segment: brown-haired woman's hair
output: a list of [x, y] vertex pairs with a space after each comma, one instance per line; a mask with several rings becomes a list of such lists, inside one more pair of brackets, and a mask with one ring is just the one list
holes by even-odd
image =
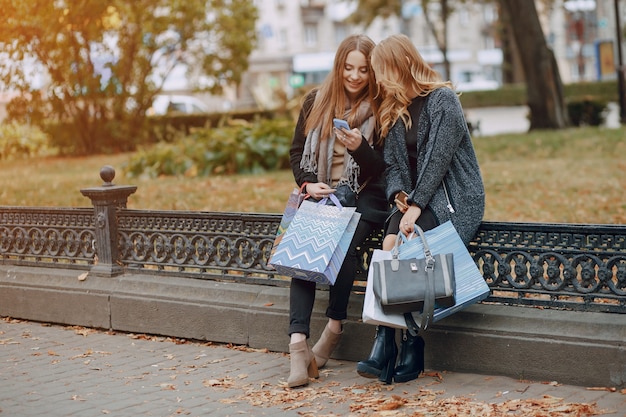
[[350, 105], [351, 111], [347, 119], [348, 123], [353, 126], [352, 119], [362, 101], [369, 100], [371, 107], [377, 121], [378, 100], [375, 96], [376, 86], [376, 80], [371, 65], [370, 57], [375, 44], [368, 36], [360, 34], [347, 36], [340, 44], [336, 52], [332, 69], [319, 88], [312, 108], [307, 118], [305, 128], [305, 135], [317, 126], [321, 127], [321, 136], [331, 136], [333, 127], [332, 118], [344, 118], [348, 104], [348, 99], [345, 93], [343, 75], [345, 64], [349, 53], [353, 51], [359, 51], [365, 56], [368, 67], [368, 85]]
[[445, 87], [452, 88], [452, 84], [448, 81], [443, 81], [438, 73], [429, 66], [406, 35], [393, 35], [378, 43], [372, 52], [372, 66], [376, 76], [382, 98], [379, 114], [380, 137], [385, 137], [398, 118], [402, 118], [407, 130], [411, 127], [411, 119], [407, 108], [415, 96], [426, 96], [432, 91], [438, 88]]

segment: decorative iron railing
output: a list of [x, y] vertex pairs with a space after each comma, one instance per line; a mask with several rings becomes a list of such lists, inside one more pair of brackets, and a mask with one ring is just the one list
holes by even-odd
[[[126, 200], [136, 187], [114, 186], [111, 182], [115, 173], [103, 169], [104, 186], [80, 191], [92, 200], [94, 208], [0, 207], [0, 263], [55, 268], [76, 268], [89, 270], [90, 274], [110, 276], [125, 272], [137, 272], [199, 279], [224, 280], [280, 286], [287, 285], [288, 279], [277, 274], [268, 263], [276, 231], [280, 221], [280, 214], [132, 210], [126, 208]], [[492, 291], [486, 302], [603, 312], [626, 313], [626, 225], [596, 225], [484, 222], [468, 248]], [[355, 291], [363, 291], [370, 252], [380, 246], [382, 236], [380, 231], [373, 234], [360, 249], [361, 259], [356, 278]]]
[[626, 313], [626, 225], [599, 225], [483, 222], [469, 249], [492, 290], [489, 301], [502, 303], [546, 307]]
[[[483, 222], [469, 249], [493, 292], [487, 302], [571, 309], [626, 313], [626, 225], [586, 225]], [[133, 210], [117, 207], [119, 257], [116, 262], [128, 272], [138, 271], [166, 276], [183, 276], [192, 278], [227, 280], [279, 286], [287, 284], [288, 279], [278, 275], [267, 263], [280, 218], [278, 214], [161, 211]], [[0, 207], [0, 259], [3, 264], [89, 269], [98, 263], [96, 247], [96, 217], [92, 208]], [[369, 254], [373, 248], [380, 247], [381, 232], [372, 235], [361, 250], [363, 261], [359, 268], [355, 290], [363, 290]]]
[[0, 262], [19, 265], [42, 266], [56, 266], [85, 268], [94, 263], [96, 252], [94, 245], [95, 235], [94, 208], [54, 208], [22, 207], [0, 207]]

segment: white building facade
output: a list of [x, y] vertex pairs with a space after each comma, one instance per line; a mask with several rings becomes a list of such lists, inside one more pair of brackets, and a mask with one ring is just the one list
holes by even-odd
[[[226, 98], [233, 107], [242, 108], [258, 107], [271, 109], [292, 96], [298, 87], [317, 84], [322, 81], [331, 68], [336, 48], [343, 38], [352, 33], [365, 33], [376, 42], [392, 34], [404, 32], [409, 36], [427, 61], [443, 74], [443, 56], [427, 24], [419, 0], [404, 0], [403, 17], [376, 18], [370, 27], [355, 26], [344, 22], [356, 5], [355, 1], [309, 0], [254, 0], [260, 15], [257, 25], [259, 44], [250, 57], [249, 69], [238, 91], [231, 91]], [[564, 83], [616, 78], [615, 69], [599, 68], [599, 43], [608, 42], [615, 53], [615, 20], [612, 0], [555, 0], [548, 10], [538, 1], [538, 9], [546, 38], [555, 53]], [[503, 56], [497, 28], [499, 21], [497, 3], [458, 2], [448, 20], [448, 59], [450, 63], [450, 79], [461, 90], [493, 89], [502, 84], [502, 72]], [[432, 21], [438, 21], [438, 2], [431, 2]], [[622, 15], [626, 6], [624, 0], [620, 0]]]

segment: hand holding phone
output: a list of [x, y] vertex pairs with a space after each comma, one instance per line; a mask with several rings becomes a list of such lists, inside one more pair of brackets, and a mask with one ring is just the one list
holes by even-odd
[[403, 213], [407, 210], [409, 206], [407, 202], [408, 196], [407, 192], [401, 191], [400, 192], [396, 194], [394, 201], [394, 204], [395, 202], [397, 208]]
[[334, 118], [333, 121], [334, 127], [338, 129], [342, 129], [350, 130], [349, 124], [344, 120], [336, 118]]

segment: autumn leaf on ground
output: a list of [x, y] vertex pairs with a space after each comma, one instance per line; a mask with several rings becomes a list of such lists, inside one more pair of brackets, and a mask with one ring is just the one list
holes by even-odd
[[74, 329], [74, 332], [79, 335], [85, 336], [85, 337], [89, 335], [90, 334], [97, 333], [97, 330], [90, 328], [79, 326], [73, 326], [70, 328]]

